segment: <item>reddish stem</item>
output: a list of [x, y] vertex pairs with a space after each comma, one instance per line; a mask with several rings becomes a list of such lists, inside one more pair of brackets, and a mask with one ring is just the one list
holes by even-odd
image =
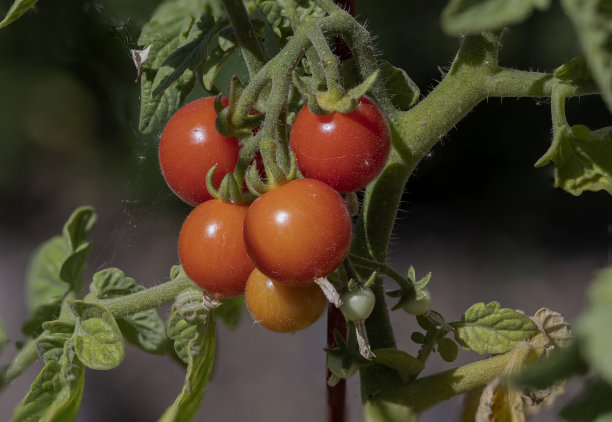
[[[346, 396], [346, 380], [342, 379], [333, 387], [327, 386], [327, 396], [328, 422], [344, 422], [346, 410], [345, 408]], [[327, 348], [334, 348], [337, 347], [333, 332], [338, 331], [345, 341], [347, 337], [347, 326], [342, 312], [331, 303], [328, 307], [327, 332]], [[332, 372], [327, 369], [326, 374], [328, 380]]]

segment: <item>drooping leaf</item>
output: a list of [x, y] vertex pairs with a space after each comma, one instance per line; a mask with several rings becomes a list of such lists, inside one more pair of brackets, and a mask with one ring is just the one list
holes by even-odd
[[88, 206], [84, 206], [78, 208], [73, 212], [64, 226], [62, 233], [68, 247], [71, 252], [76, 251], [79, 247], [89, 236], [97, 221], [97, 215], [94, 209]]
[[42, 334], [36, 338], [36, 349], [39, 356], [46, 363], [53, 361], [60, 362], [62, 356], [64, 352], [64, 346], [67, 340], [71, 338], [75, 328], [73, 323], [58, 320], [45, 322], [43, 325], [44, 330]]
[[31, 386], [30, 390], [24, 399], [15, 410], [12, 422], [69, 422], [75, 419], [79, 408], [83, 392], [85, 371], [83, 365], [76, 356], [74, 350], [74, 344], [68, 340], [64, 346], [64, 351], [59, 362], [52, 360], [47, 363]]
[[215, 358], [216, 341], [215, 324], [214, 318], [212, 315], [206, 323], [195, 326], [196, 330], [195, 334], [192, 339], [188, 342], [186, 349], [188, 367], [184, 385], [181, 392], [175, 401], [166, 411], [159, 420], [161, 422], [171, 422], [188, 421], [192, 420], [199, 408], [211, 376]]
[[471, 349], [480, 354], [499, 353], [505, 353], [512, 349], [517, 343], [528, 339], [537, 332], [537, 326], [528, 317], [508, 308], [502, 308], [498, 302], [492, 302], [488, 304], [478, 303], [472, 306], [465, 312], [460, 321], [451, 324], [455, 329], [455, 338], [460, 345], [467, 350]]
[[528, 18], [535, 9], [544, 10], [548, 8], [550, 4], [550, 0], [450, 0], [448, 4], [442, 13], [441, 20], [443, 30], [449, 35], [468, 34], [478, 34], [482, 32], [500, 30], [509, 24], [517, 24]]
[[403, 381], [407, 382], [414, 376], [420, 373], [424, 369], [424, 365], [422, 361], [400, 350], [393, 348], [384, 348], [374, 350], [375, 357], [373, 359], [374, 363], [386, 366], [395, 369], [398, 373]]
[[69, 255], [69, 252], [63, 238], [59, 236], [56, 236], [42, 244], [33, 254], [29, 264], [26, 279], [27, 301], [28, 307], [32, 313], [41, 306], [45, 304], [59, 301], [68, 290], [69, 285], [60, 278], [60, 271], [64, 262]]
[[[117, 323], [123, 335], [127, 341], [150, 353], [159, 354], [165, 353], [167, 339], [165, 330], [165, 326], [156, 309], [150, 309], [125, 316], [117, 318]], [[116, 268], [108, 268], [95, 273], [89, 290], [100, 300], [108, 299], [123, 296], [141, 291], [145, 289], [142, 285], [136, 283], [134, 279], [125, 276], [124, 272]]]
[[228, 23], [224, 20], [216, 23], [214, 19], [211, 15], [204, 15], [191, 29], [182, 46], [171, 53], [164, 61], [158, 70], [152, 85], [153, 97], [156, 97], [175, 81], [181, 77], [187, 69], [194, 70], [202, 61], [206, 55], [208, 45], [219, 28]]
[[594, 131], [583, 125], [576, 125], [571, 127], [562, 127], [556, 131], [551, 147], [536, 163], [536, 168], [545, 165], [552, 161], [555, 167], [555, 185], [576, 196], [586, 191], [592, 191], [605, 190], [612, 195], [612, 127], [605, 128]]
[[590, 380], [579, 396], [574, 399], [559, 412], [564, 421], [573, 422], [608, 422], [612, 420], [612, 400], [609, 399], [612, 397], [612, 385], [600, 379], [594, 379]]
[[31, 8], [36, 4], [37, 0], [14, 0], [14, 1], [4, 18], [0, 23], [0, 28], [2, 28], [17, 20]]
[[70, 290], [77, 291], [81, 290], [83, 282], [83, 277], [85, 273], [87, 264], [87, 260], [92, 250], [92, 244], [88, 242], [79, 245], [76, 250], [71, 253], [66, 259], [62, 265], [60, 271], [60, 278], [67, 283], [68, 283]]
[[150, 21], [143, 26], [137, 44], [143, 48], [151, 46], [147, 62], [143, 64], [143, 71], [141, 79], [141, 104], [139, 130], [143, 133], [150, 133], [162, 127], [182, 104], [194, 85], [195, 77], [194, 72], [188, 69], [172, 84], [159, 95], [153, 97], [153, 84], [159, 69], [170, 54], [195, 38], [193, 30], [197, 34], [197, 22], [200, 17], [207, 14], [215, 14], [221, 12], [216, 1], [165, 0], [156, 8]]
[[610, 112], [612, 111], [612, 6], [609, 0], [562, 0], [562, 4], [565, 12], [569, 17], [575, 28], [590, 69], [593, 76], [598, 85]]
[[243, 313], [244, 307], [244, 296], [240, 296], [233, 298], [226, 298], [221, 300], [222, 304], [219, 308], [215, 309], [214, 314], [218, 317], [225, 323], [228, 328], [232, 329], [236, 328], [240, 320]]
[[77, 317], [74, 335], [75, 348], [77, 355], [83, 364], [92, 369], [104, 370], [115, 368], [122, 362], [125, 353], [123, 339], [121, 332], [115, 320], [110, 312], [100, 304], [90, 303], [82, 301], [75, 301], [70, 304], [71, 309]]

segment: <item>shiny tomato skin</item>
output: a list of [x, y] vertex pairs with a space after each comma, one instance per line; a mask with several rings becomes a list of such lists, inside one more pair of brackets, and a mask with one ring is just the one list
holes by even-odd
[[[213, 176], [214, 185], [218, 188], [226, 173], [233, 171], [238, 159], [240, 145], [236, 138], [228, 138], [220, 135], [215, 128], [215, 122], [217, 115], [214, 108], [215, 97], [205, 97], [187, 104], [177, 111], [168, 122], [161, 136], [159, 147], [159, 160], [162, 173], [168, 185], [175, 194], [185, 202], [193, 206], [197, 205], [212, 198], [206, 187], [206, 175], [209, 169], [216, 164], [219, 164]], [[227, 106], [228, 98], [222, 98], [222, 103]]]
[[313, 179], [297, 179], [264, 194], [254, 201], [249, 208], [244, 226], [244, 237], [248, 255], [259, 270], [274, 280], [295, 285], [311, 284], [313, 278], [326, 276], [339, 266], [347, 255], [350, 247], [352, 227], [350, 217], [343, 200], [338, 193], [324, 183]]
[[317, 284], [312, 283], [302, 286], [294, 286], [275, 281], [255, 269], [248, 278], [245, 292], [246, 304], [254, 320], [269, 330], [277, 332], [294, 332], [306, 328], [314, 323], [321, 315], [327, 306], [327, 300]]
[[322, 116], [313, 114], [306, 104], [298, 113], [293, 123], [290, 136], [290, 145], [297, 158], [298, 167], [304, 176], [323, 181], [341, 193], [352, 192], [363, 188], [377, 176], [385, 165], [390, 151], [391, 139], [389, 126], [382, 112], [374, 102], [366, 97], [362, 97], [354, 111], [346, 114], [335, 112]]
[[179, 255], [180, 261], [187, 275], [204, 290], [214, 297], [219, 298], [235, 296], [242, 294], [247, 280], [254, 267], [246, 252], [242, 234], [242, 230], [247, 211], [249, 206], [233, 204], [214, 199], [203, 203], [193, 209], [184, 222], [179, 235]]

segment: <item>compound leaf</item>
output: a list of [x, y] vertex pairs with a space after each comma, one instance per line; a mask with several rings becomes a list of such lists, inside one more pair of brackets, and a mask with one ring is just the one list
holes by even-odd
[[492, 302], [488, 304], [478, 303], [472, 306], [465, 312], [460, 321], [451, 324], [455, 329], [455, 338], [460, 345], [467, 350], [471, 349], [480, 354], [499, 353], [504, 353], [512, 350], [517, 343], [528, 339], [537, 332], [537, 325], [526, 316], [508, 308], [502, 308], [498, 302]]

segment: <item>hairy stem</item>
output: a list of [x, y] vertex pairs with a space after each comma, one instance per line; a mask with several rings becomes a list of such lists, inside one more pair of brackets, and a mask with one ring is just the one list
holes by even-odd
[[36, 343], [34, 339], [28, 339], [18, 353], [13, 359], [0, 373], [0, 390], [7, 385], [18, 376], [34, 362], [38, 357], [36, 349]]
[[111, 311], [114, 317], [119, 317], [158, 307], [173, 302], [177, 294], [188, 288], [198, 287], [190, 280], [183, 277], [176, 279], [151, 288], [124, 296], [100, 301], [100, 304], [104, 306]]
[[262, 68], [266, 61], [266, 59], [263, 48], [255, 32], [252, 24], [242, 0], [222, 0], [231, 24], [233, 28], [244, 59], [247, 66], [250, 78], [252, 78]]

